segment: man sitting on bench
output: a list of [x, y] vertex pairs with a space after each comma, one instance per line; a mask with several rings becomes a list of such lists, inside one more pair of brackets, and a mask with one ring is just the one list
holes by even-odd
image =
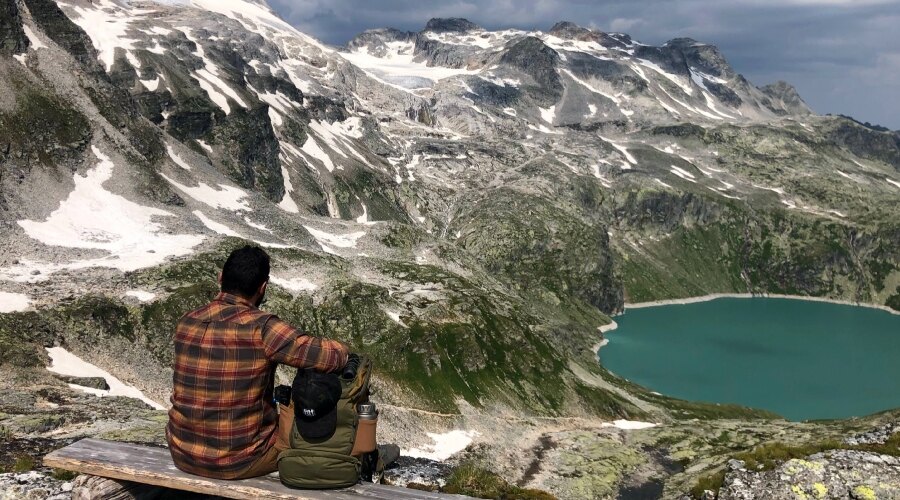
[[275, 316], [258, 309], [264, 298], [269, 277], [270, 257], [259, 247], [246, 246], [231, 252], [219, 277], [221, 291], [212, 302], [183, 316], [176, 327], [172, 404], [166, 434], [174, 464], [185, 472], [216, 479], [241, 479], [265, 475], [278, 470], [277, 458], [280, 452], [288, 448], [294, 413], [292, 408], [276, 406], [273, 400], [275, 369], [279, 363], [322, 372], [334, 372], [343, 368], [348, 361], [348, 348], [340, 342], [306, 335]]

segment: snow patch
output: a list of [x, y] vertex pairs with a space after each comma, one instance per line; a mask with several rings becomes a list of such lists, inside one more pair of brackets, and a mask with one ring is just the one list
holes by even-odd
[[472, 443], [473, 439], [481, 435], [476, 431], [454, 430], [442, 434], [432, 433], [427, 433], [428, 437], [432, 439], [433, 443], [424, 445], [420, 448], [415, 448], [403, 451], [401, 455], [416, 458], [425, 458], [438, 461], [446, 460], [455, 454], [463, 450]]
[[125, 292], [125, 296], [133, 297], [142, 302], [149, 302], [153, 300], [157, 295], [154, 293], [141, 290], [131, 290]]
[[333, 172], [335, 168], [334, 163], [328, 155], [319, 145], [312, 135], [308, 135], [307, 139], [301, 149], [306, 154], [320, 161], [329, 172]]
[[31, 299], [25, 294], [0, 291], [0, 313], [7, 313], [23, 311], [29, 307], [31, 303]]
[[250, 211], [251, 209], [247, 201], [248, 193], [239, 188], [220, 184], [217, 189], [200, 181], [196, 187], [191, 187], [181, 184], [164, 174], [160, 174], [160, 176], [180, 191], [195, 200], [217, 209], [223, 209], [237, 211]]
[[283, 125], [283, 119], [275, 109], [269, 106], [268, 111], [268, 115], [272, 124], [279, 127]]
[[311, 292], [317, 290], [320, 286], [305, 278], [294, 277], [292, 278], [285, 278], [274, 276], [270, 276], [270, 281], [275, 284], [282, 287], [295, 292]]
[[625, 430], [638, 430], [650, 428], [658, 426], [660, 424], [637, 421], [632, 421], [621, 419], [610, 422], [601, 423], [601, 427], [614, 427]]
[[888, 178], [885, 178], [886, 182], [887, 182], [898, 188], [900, 188], [900, 182], [898, 182]]
[[666, 71], [656, 64], [648, 60], [642, 59], [636, 59], [639, 64], [654, 71], [674, 83], [689, 96], [693, 94], [693, 88], [679, 77]]
[[110, 256], [62, 264], [23, 262], [17, 267], [3, 269], [0, 273], [19, 281], [39, 281], [29, 274], [37, 268], [50, 273], [65, 269], [80, 269], [90, 267], [110, 267], [125, 271], [131, 271], [160, 264], [171, 256], [182, 256], [192, 253], [192, 249], [205, 239], [200, 235], [167, 234], [155, 218], [174, 216], [169, 211], [140, 205], [104, 189], [102, 184], [112, 178], [114, 164], [95, 145], [91, 150], [100, 163], [82, 176], [75, 174], [73, 191], [45, 221], [19, 220], [19, 224], [29, 237], [51, 246], [106, 250]]
[[24, 32], [30, 43], [30, 48], [36, 50], [42, 48], [48, 48], [35, 34], [28, 25], [23, 25]]
[[405, 89], [421, 88], [424, 83], [432, 82], [458, 75], [469, 75], [477, 73], [477, 70], [431, 66], [423, 62], [414, 61], [414, 44], [410, 42], [395, 41], [387, 43], [387, 54], [383, 57], [378, 57], [369, 53], [368, 47], [361, 47], [352, 52], [339, 52], [340, 56], [356, 66], [372, 73], [376, 78], [396, 85]]
[[629, 164], [633, 165], [637, 165], [637, 161], [629, 152], [627, 148], [608, 139], [602, 136], [599, 136], [601, 140], [605, 141], [611, 145], [621, 153], [625, 158], [628, 164], [623, 164], [622, 169], [626, 170], [631, 168]]
[[283, 197], [278, 206], [287, 212], [292, 213], [299, 213], [299, 208], [291, 196], [291, 194], [294, 190], [290, 178], [289, 171], [282, 163], [281, 170], [284, 182], [284, 186], [285, 192]]
[[317, 241], [325, 250], [326, 246], [331, 246], [341, 248], [355, 248], [357, 243], [360, 238], [366, 235], [366, 232], [356, 232], [344, 234], [334, 234], [319, 230], [309, 226], [303, 226]]
[[138, 12], [125, 10], [110, 0], [94, 0], [91, 8], [84, 8], [78, 5], [68, 4], [62, 4], [68, 10], [74, 11], [77, 16], [69, 16], [71, 20], [86, 32], [99, 54], [99, 58], [105, 66], [106, 70], [110, 71], [115, 61], [115, 53], [117, 48], [123, 49], [128, 60], [135, 68], [139, 68], [140, 64], [131, 52], [135, 40], [128, 35], [132, 21], [141, 17]]
[[166, 145], [168, 156], [172, 159], [175, 164], [182, 168], [186, 170], [191, 170], [190, 165], [174, 152], [170, 145]]
[[152, 80], [139, 80], [141, 83], [147, 90], [152, 92], [157, 90], [160, 82], [160, 78], [158, 77]]
[[61, 347], [45, 348], [51, 359], [51, 365], [46, 369], [57, 374], [74, 377], [101, 377], [105, 379], [110, 389], [106, 391], [70, 384], [70, 387], [100, 396], [121, 396], [139, 399], [158, 410], [165, 410], [165, 407], [147, 397], [138, 389], [121, 381], [106, 371], [85, 361]]
[[207, 217], [199, 210], [196, 210], [192, 212], [203, 224], [207, 228], [219, 234], [227, 236], [242, 238], [242, 236], [225, 225], [217, 222]]
[[385, 314], [393, 321], [399, 325], [403, 327], [407, 327], [406, 326], [402, 320], [401, 321], [400, 313], [396, 311], [384, 310]]
[[548, 108], [539, 108], [541, 117], [547, 123], [552, 125], [556, 116], [555, 106], [552, 106]]
[[272, 231], [264, 225], [262, 224], [253, 222], [252, 220], [247, 217], [244, 217], [244, 222], [250, 227], [263, 231], [270, 233], [272, 233]]
[[670, 165], [670, 171], [674, 174], [683, 179], [687, 180], [691, 182], [696, 182], [694, 175], [689, 172], [674, 165]]

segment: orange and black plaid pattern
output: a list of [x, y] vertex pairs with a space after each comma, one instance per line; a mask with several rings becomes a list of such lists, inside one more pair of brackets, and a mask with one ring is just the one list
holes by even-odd
[[211, 303], [187, 314], [180, 319], [176, 328], [173, 385], [167, 437], [173, 460], [180, 469], [203, 476], [227, 479], [234, 477], [263, 455], [274, 442], [277, 413], [273, 400], [274, 371], [279, 363], [326, 372], [340, 370], [347, 362], [348, 349], [339, 342], [305, 335], [277, 317], [259, 310], [241, 297], [221, 292]]

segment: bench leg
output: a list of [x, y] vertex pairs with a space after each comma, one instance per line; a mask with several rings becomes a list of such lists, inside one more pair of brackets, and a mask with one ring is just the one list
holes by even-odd
[[166, 496], [168, 489], [151, 485], [141, 484], [82, 474], [76, 477], [73, 483], [72, 500], [159, 500]]

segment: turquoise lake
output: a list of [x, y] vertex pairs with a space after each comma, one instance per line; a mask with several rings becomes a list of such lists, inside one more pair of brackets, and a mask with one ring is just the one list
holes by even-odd
[[880, 411], [900, 407], [900, 316], [876, 309], [846, 305], [778, 298], [722, 298], [706, 302], [632, 309], [615, 318], [619, 328], [606, 334], [610, 342], [599, 351], [600, 362], [615, 374], [662, 394], [689, 400], [739, 404], [773, 411], [791, 420], [842, 418], [867, 415]]

